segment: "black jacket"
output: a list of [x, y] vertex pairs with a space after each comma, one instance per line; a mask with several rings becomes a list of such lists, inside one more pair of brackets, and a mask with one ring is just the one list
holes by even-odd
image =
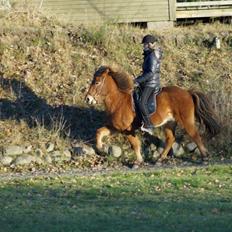
[[144, 87], [148, 86], [151, 87], [159, 87], [160, 85], [160, 63], [162, 55], [162, 51], [159, 49], [158, 49], [155, 51], [150, 49], [150, 50], [144, 52], [144, 58], [143, 67], [143, 71], [142, 75], [136, 78], [135, 81], [136, 82], [140, 84]]

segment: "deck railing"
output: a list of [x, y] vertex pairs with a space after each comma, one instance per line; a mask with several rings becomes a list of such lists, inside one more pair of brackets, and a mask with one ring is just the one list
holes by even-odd
[[176, 5], [176, 18], [178, 19], [185, 18], [189, 18], [210, 17], [221, 17], [232, 16], [232, 1], [230, 0], [226, 0], [222, 1], [205, 1], [185, 2], [177, 2]]

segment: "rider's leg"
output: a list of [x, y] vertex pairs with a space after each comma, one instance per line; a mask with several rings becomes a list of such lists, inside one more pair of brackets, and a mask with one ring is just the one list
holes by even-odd
[[153, 126], [151, 122], [150, 123], [148, 108], [148, 104], [147, 106], [148, 99], [154, 90], [154, 88], [152, 87], [145, 87], [142, 93], [140, 102], [139, 103], [139, 107], [143, 116], [144, 122], [144, 127], [147, 128], [152, 128]]

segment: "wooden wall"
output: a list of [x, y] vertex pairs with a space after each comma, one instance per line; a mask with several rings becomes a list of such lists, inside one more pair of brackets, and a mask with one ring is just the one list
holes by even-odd
[[[27, 0], [27, 2], [33, 2], [34, 5], [47, 13], [56, 15], [56, 16], [69, 21], [79, 23], [95, 23], [100, 21], [123, 22], [152, 22], [171, 21], [175, 20], [175, 0]], [[21, 3], [26, 0], [20, 0]]]

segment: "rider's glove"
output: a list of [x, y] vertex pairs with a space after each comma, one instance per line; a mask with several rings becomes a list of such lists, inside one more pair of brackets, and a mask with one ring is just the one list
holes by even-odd
[[135, 80], [137, 79], [134, 79], [134, 88], [140, 87], [139, 86], [140, 84]]

